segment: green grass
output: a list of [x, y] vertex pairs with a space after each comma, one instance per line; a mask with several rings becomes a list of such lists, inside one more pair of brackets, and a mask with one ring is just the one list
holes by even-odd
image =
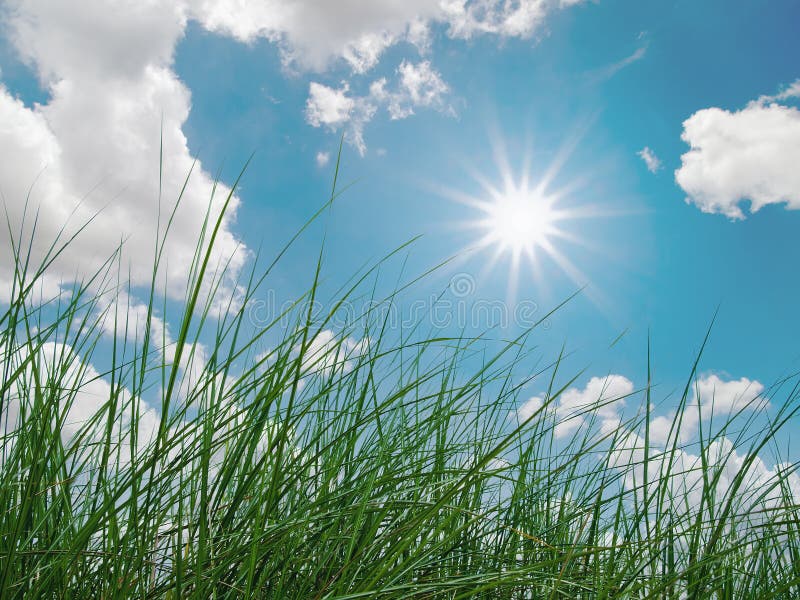
[[[750, 475], [759, 455], [776, 449], [775, 437], [798, 410], [796, 380], [786, 380], [769, 391], [772, 407], [766, 427], [740, 413], [700, 429], [700, 438], [689, 450], [680, 445], [678, 421], [665, 448], [650, 443], [651, 387], [636, 391], [626, 402], [643, 408], [613, 431], [591, 426], [595, 407], [584, 408], [588, 422], [568, 441], [555, 439], [552, 407], [576, 378], [563, 374], [560, 359], [531, 371], [537, 326], [498, 346], [478, 337], [443, 337], [420, 326], [395, 332], [379, 310], [367, 310], [325, 346], [314, 341], [330, 329], [338, 304], [320, 316], [307, 308], [318, 297], [323, 252], [304, 298], [269, 325], [252, 328], [247, 307], [269, 283], [271, 266], [242, 279], [243, 297], [220, 319], [212, 318], [209, 290], [221, 290], [222, 274], [208, 264], [219, 222], [209, 222], [201, 236], [173, 338], [152, 318], [167, 307], [157, 290], [163, 243], [155, 247], [152, 285], [143, 322], [130, 322], [115, 256], [100, 273], [57, 298], [42, 302], [38, 284], [68, 240], [55, 242], [42, 263], [33, 266], [24, 234], [11, 235], [17, 268], [12, 301], [0, 311], [0, 598], [515, 598], [800, 598], [800, 522], [790, 466], [753, 486]], [[543, 407], [523, 423], [509, 417], [524, 399], [519, 391], [533, 380], [548, 390]], [[344, 286], [337, 301], [370, 293], [380, 262]], [[723, 437], [734, 440], [744, 462], [733, 466], [720, 459]], [[689, 404], [697, 364], [689, 371], [682, 404]]]

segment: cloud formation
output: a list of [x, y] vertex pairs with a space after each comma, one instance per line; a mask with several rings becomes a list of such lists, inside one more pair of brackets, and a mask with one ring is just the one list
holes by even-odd
[[737, 112], [718, 108], [707, 108], [696, 112], [683, 123], [682, 139], [692, 148], [682, 158], [682, 165], [675, 173], [676, 182], [687, 194], [687, 202], [694, 204], [704, 212], [722, 214], [732, 219], [743, 219], [747, 216], [742, 204], [749, 202], [749, 212], [753, 213], [770, 204], [785, 204], [787, 209], [800, 209], [800, 133], [800, 109], [780, 103], [800, 96], [800, 80], [775, 96], [762, 96]]
[[[77, 433], [85, 430], [90, 433], [90, 440], [100, 440], [105, 422], [101, 420], [93, 422], [97, 414], [105, 408], [110, 399], [116, 398], [119, 405], [113, 432], [116, 439], [122, 441], [121, 448], [130, 442], [133, 426], [135, 422], [137, 443], [141, 447], [150, 441], [157, 430], [160, 419], [156, 409], [140, 398], [134, 398], [126, 388], [115, 388], [91, 365], [82, 361], [73, 348], [68, 344], [45, 342], [34, 350], [31, 357], [31, 346], [21, 346], [0, 357], [0, 364], [6, 372], [19, 372], [10, 384], [0, 426], [4, 431], [13, 432], [20, 426], [21, 413], [34, 405], [32, 398], [35, 393], [54, 394], [53, 401], [60, 411], [52, 416], [58, 419], [62, 441], [67, 445], [72, 442]], [[14, 436], [9, 436], [5, 442], [14, 443]]]
[[381, 108], [385, 109], [392, 120], [404, 119], [414, 114], [415, 107], [430, 108], [453, 115], [455, 110], [446, 102], [449, 87], [432, 67], [429, 61], [422, 61], [415, 64], [404, 60], [397, 69], [398, 81], [393, 89], [385, 77], [374, 80], [369, 86], [369, 92], [361, 96], [351, 96], [349, 84], [343, 81], [338, 89], [311, 81], [305, 112], [306, 120], [312, 127], [324, 127], [332, 131], [344, 128], [346, 138], [363, 157], [367, 149], [364, 137], [364, 128]]
[[[190, 111], [190, 92], [171, 69], [172, 51], [186, 24], [181, 10], [170, 3], [119, 3], [111, 11], [106, 1], [86, 0], [77, 11], [71, 3], [36, 0], [14, 3], [5, 14], [10, 39], [21, 56], [35, 71], [51, 96], [45, 105], [26, 106], [0, 85], [0, 184], [12, 225], [18, 227], [26, 210], [29, 229], [33, 212], [40, 213], [33, 249], [33, 265], [39, 262], [63, 226], [65, 238], [90, 221], [89, 226], [68, 248], [48, 273], [53, 286], [83, 277], [99, 268], [124, 240], [120, 265], [135, 286], [150, 284], [157, 234], [163, 234], [167, 218], [186, 184], [163, 255], [168, 257], [156, 282], [169, 297], [183, 298], [187, 276], [209, 206], [211, 219], [217, 219], [230, 188], [218, 185], [190, 153], [182, 128]], [[229, 266], [228, 291], [249, 253], [231, 230], [239, 199], [233, 197], [212, 255], [211, 268]], [[0, 287], [7, 295], [13, 270], [7, 229], [0, 231]], [[163, 152], [164, 171], [159, 175], [159, 155]], [[30, 189], [30, 207], [25, 205]]]
[[636, 154], [644, 161], [647, 168], [651, 173], [656, 173], [661, 167], [661, 161], [656, 155], [650, 148], [646, 146], [640, 151]]
[[340, 0], [336, 2], [325, 0], [269, 0], [258, 2], [243, 0], [194, 0], [187, 3], [188, 13], [208, 29], [248, 42], [261, 38], [269, 39], [281, 47], [284, 64], [314, 71], [323, 71], [334, 61], [344, 61], [356, 73], [364, 73], [376, 65], [387, 48], [401, 42], [411, 43], [423, 51], [428, 47], [431, 27], [439, 27], [451, 38], [469, 39], [481, 34], [523, 38], [530, 37], [540, 30], [550, 12], [577, 4], [583, 0], [377, 0], [366, 2], [362, 0]]
[[316, 154], [315, 159], [317, 166], [321, 168], [325, 166], [329, 163], [330, 159], [330, 153], [328, 152], [320, 151]]
[[386, 48], [402, 41], [424, 43], [424, 27], [427, 22], [438, 17], [441, 12], [438, 0], [382, 0], [367, 2], [360, 0], [340, 0], [336, 2], [324, 0], [268, 0], [260, 2], [241, 0], [195, 0], [187, 3], [188, 12], [209, 30], [246, 42], [261, 38], [270, 40], [280, 47], [284, 64], [288, 67], [321, 72], [325, 70], [335, 61], [344, 60], [355, 73], [363, 73], [375, 66]]
[[[622, 375], [610, 375], [606, 377], [592, 377], [583, 388], [570, 388], [561, 393], [550, 408], [556, 421], [554, 434], [557, 439], [575, 433], [593, 415], [602, 422], [619, 422], [621, 411], [625, 404], [625, 398], [634, 392], [634, 384]], [[531, 398], [518, 409], [518, 417], [521, 422], [528, 419], [544, 405], [544, 399], [539, 396]]]
[[681, 508], [703, 509], [704, 487], [709, 494], [708, 485], [712, 488], [711, 492], [720, 503], [729, 498], [734, 491], [732, 486], [736, 480], [740, 480], [733, 505], [734, 515], [743, 519], [762, 519], [770, 517], [764, 509], [776, 509], [785, 505], [780, 482], [784, 481], [789, 495], [796, 503], [800, 498], [800, 479], [793, 464], [781, 463], [770, 466], [761, 458], [742, 451], [727, 437], [721, 435], [706, 445], [701, 454], [678, 446], [674, 451], [651, 446], [646, 460], [644, 438], [631, 430], [616, 431], [615, 443], [608, 457], [609, 466], [622, 470], [624, 484], [628, 489], [639, 488], [645, 483], [645, 471], [647, 471], [647, 483], [652, 490], [665, 481], [669, 493], [666, 499], [678, 498]]
[[[768, 402], [762, 398], [764, 387], [760, 382], [743, 377], [739, 379], [724, 379], [712, 372], [697, 379], [680, 419], [680, 431], [671, 431], [677, 417], [676, 413], [652, 417], [650, 424], [650, 435], [653, 443], [666, 444], [670, 436], [678, 436], [681, 442], [690, 442], [697, 433], [699, 422], [709, 422], [714, 418], [725, 419], [741, 411], [748, 411], [768, 407]], [[548, 412], [555, 420], [554, 434], [556, 438], [562, 438], [574, 433], [591, 419], [607, 430], [612, 430], [622, 423], [622, 412], [626, 405], [626, 399], [634, 393], [635, 387], [632, 381], [621, 375], [612, 374], [605, 377], [592, 377], [583, 388], [571, 387], [560, 394], [548, 408]], [[541, 409], [545, 398], [535, 395], [517, 409], [517, 417], [521, 423]]]
[[[713, 484], [718, 498], [725, 498], [738, 476], [742, 480], [738, 504], [748, 511], [752, 508], [779, 506], [781, 500], [780, 479], [785, 478], [794, 499], [800, 499], [800, 478], [792, 465], [780, 463], [770, 466], [761, 458], [742, 453], [731, 440], [723, 435], [713, 436], [703, 451], [703, 457], [697, 452], [698, 426], [701, 421], [707, 424], [716, 418], [720, 421], [716, 431], [741, 411], [753, 411], [770, 406], [763, 396], [764, 386], [757, 381], [746, 378], [724, 379], [715, 374], [707, 374], [697, 380], [679, 423], [676, 414], [654, 417], [650, 420], [648, 465], [647, 469], [649, 484], [654, 485], [666, 481], [673, 498], [688, 499], [689, 506], [698, 506], [707, 480], [703, 475], [706, 465], [721, 474]], [[565, 438], [592, 423], [597, 426], [596, 432], [607, 439], [611, 445], [605, 458], [610, 466], [622, 471], [624, 484], [629, 488], [642, 487], [645, 477], [645, 440], [641, 432], [630, 428], [631, 421], [622, 418], [627, 399], [634, 391], [634, 383], [620, 375], [611, 375], [604, 377], [592, 377], [584, 388], [575, 387], [565, 390], [541, 415], [555, 420], [555, 439]], [[544, 398], [536, 396], [520, 406], [516, 414], [520, 422], [529, 418], [544, 406]]]

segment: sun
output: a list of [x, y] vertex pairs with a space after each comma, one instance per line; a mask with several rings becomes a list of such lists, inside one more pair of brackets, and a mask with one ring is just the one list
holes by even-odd
[[523, 252], [529, 255], [533, 254], [537, 248], [547, 245], [552, 237], [558, 233], [557, 226], [558, 216], [551, 199], [534, 190], [510, 189], [498, 195], [489, 202], [479, 206], [485, 214], [480, 224], [486, 231], [483, 244], [495, 244], [502, 250], [518, 254]]
[[543, 285], [543, 257], [551, 260], [578, 285], [585, 283], [586, 278], [567, 257], [560, 247], [565, 242], [582, 243], [569, 230], [569, 222], [582, 216], [582, 211], [564, 206], [564, 198], [568, 189], [548, 193], [546, 178], [531, 186], [529, 175], [525, 173], [517, 180], [506, 170], [502, 186], [495, 186], [481, 180], [484, 197], [459, 198], [478, 212], [477, 218], [466, 223], [467, 227], [479, 231], [479, 237], [473, 249], [494, 249], [485, 271], [494, 270], [499, 260], [505, 256], [509, 261], [508, 293], [510, 301], [515, 298], [517, 285], [520, 278], [526, 272]]
[[[552, 293], [565, 277], [589, 299], [599, 305], [606, 303], [597, 285], [574, 261], [592, 261], [596, 257], [608, 254], [608, 247], [601, 236], [604, 227], [601, 220], [637, 213], [627, 208], [609, 205], [606, 200], [598, 200], [595, 191], [591, 189], [592, 175], [574, 171], [567, 175], [563, 170], [590, 123], [586, 122], [566, 135], [560, 147], [551, 152], [549, 165], [533, 165], [533, 148], [528, 139], [508, 153], [506, 142], [497, 132], [489, 137], [496, 173], [492, 176], [476, 166], [472, 159], [465, 161], [467, 181], [468, 190], [433, 184], [431, 189], [463, 208], [449, 225], [453, 229], [471, 232], [466, 244], [456, 255], [458, 262], [472, 261], [473, 257], [484, 255], [483, 265], [475, 277], [497, 282], [502, 271], [507, 270], [507, 303], [515, 304], [521, 284], [523, 294], [535, 293], [538, 298], [553, 299]], [[516, 164], [512, 167], [510, 156], [514, 156]]]
[[[478, 189], [468, 193], [450, 189], [439, 188], [443, 194], [458, 203], [471, 209], [472, 215], [455, 223], [456, 228], [477, 231], [477, 237], [465, 248], [464, 257], [476, 251], [489, 251], [489, 258], [480, 276], [496, 271], [500, 262], [508, 262], [508, 299], [514, 302], [519, 282], [530, 279], [538, 284], [540, 291], [546, 292], [555, 272], [560, 271], [578, 286], [583, 288], [588, 282], [588, 277], [569, 259], [566, 245], [590, 247], [595, 245], [587, 241], [585, 228], [577, 227], [575, 221], [605, 215], [604, 211], [574, 196], [585, 186], [585, 177], [574, 177], [553, 190], [552, 185], [558, 178], [558, 172], [569, 153], [570, 144], [565, 151], [557, 153], [555, 160], [538, 178], [534, 176], [527, 156], [523, 156], [521, 169], [514, 174], [500, 143], [494, 157], [501, 180], [494, 182], [475, 170], [469, 173], [478, 185]], [[552, 263], [557, 269], [548, 268], [547, 263]]]

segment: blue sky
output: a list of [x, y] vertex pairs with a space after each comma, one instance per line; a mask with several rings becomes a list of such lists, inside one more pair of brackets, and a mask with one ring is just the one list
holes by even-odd
[[[358, 180], [337, 205], [331, 223], [327, 267], [332, 280], [349, 276], [365, 254], [377, 257], [416, 234], [426, 234], [410, 255], [419, 269], [474, 243], [475, 233], [452, 227], [475, 213], [435, 192], [435, 184], [468, 193], [481, 194], [470, 173], [498, 179], [491, 146], [499, 137], [511, 155], [532, 152], [532, 175], [544, 173], [556, 153], [582, 128], [586, 128], [558, 177], [563, 186], [580, 177], [590, 180], [568, 200], [576, 205], [598, 204], [619, 215], [576, 222], [575, 232], [603, 250], [597, 254], [565, 242], [564, 251], [586, 276], [589, 296], [595, 287], [601, 304], [580, 297], [555, 318], [547, 337], [555, 348], [564, 341], [577, 351], [577, 363], [643, 374], [647, 331], [651, 331], [656, 369], [666, 385], [682, 383], [717, 305], [721, 309], [703, 365], [707, 368], [769, 381], [798, 367], [798, 279], [791, 274], [800, 254], [796, 242], [800, 214], [772, 205], [740, 222], [687, 205], [673, 174], [688, 146], [680, 139], [683, 121], [698, 110], [714, 106], [734, 111], [761, 95], [775, 93], [798, 78], [800, 47], [791, 32], [797, 3], [777, 3], [768, 14], [756, 2], [742, 2], [732, 12], [728, 4], [679, 2], [659, 6], [626, 2], [599, 2], [555, 14], [537, 39], [456, 41], [437, 36], [429, 56], [451, 89], [457, 118], [426, 110], [399, 122], [380, 115], [366, 126], [367, 156], [345, 146], [342, 167], [344, 181]], [[298, 227], [328, 193], [333, 165], [315, 168], [316, 152], [336, 153], [338, 134], [309, 127], [303, 113], [309, 79], [336, 86], [350, 75], [344, 65], [318, 76], [283, 74], [277, 47], [267, 42], [244, 46], [194, 26], [177, 48], [176, 69], [193, 93], [193, 110], [186, 127], [191, 147], [210, 165], [225, 162], [230, 179], [252, 149], [258, 154], [246, 177], [240, 223], [245, 239], [281, 239], [287, 222]], [[578, 287], [551, 262], [545, 261], [544, 288], [528, 272], [521, 275], [518, 297], [532, 298], [545, 309], [567, 296]], [[507, 261], [479, 279], [476, 291], [481, 297], [506, 299]], [[392, 72], [404, 57], [416, 55], [413, 48], [393, 48], [374, 72], [353, 80], [351, 88]], [[647, 145], [663, 163], [658, 172], [650, 173], [637, 153]], [[477, 278], [489, 253], [477, 253], [463, 267]], [[314, 261], [317, 245], [312, 240], [297, 261]], [[608, 343], [626, 329], [625, 342], [608, 352]], [[623, 65], [642, 48], [642, 58]], [[301, 289], [307, 281], [291, 281]]]
[[[114, 215], [104, 226], [110, 244], [134, 222], [139, 240], [154, 220], [141, 203], [155, 184], [159, 125], [165, 122], [167, 189], [173, 191], [195, 157], [207, 178], [218, 172], [229, 186], [251, 153], [255, 153], [238, 192], [234, 218], [226, 222], [223, 252], [239, 247], [271, 254], [325, 201], [330, 189], [339, 138], [345, 136], [339, 181], [354, 184], [278, 266], [272, 285], [281, 299], [304, 292], [325, 231], [325, 274], [333, 290], [370, 258], [377, 259], [416, 235], [424, 236], [408, 250], [407, 273], [419, 273], [455, 254], [460, 258], [414, 288], [417, 298], [428, 298], [465, 273], [474, 284], [467, 299], [535, 303], [541, 315], [584, 285], [584, 291], [553, 317], [537, 339], [543, 356], [554, 356], [564, 344], [572, 352], [567, 368], [590, 376], [620, 373], [641, 387], [645, 382], [649, 334], [656, 382], [664, 396], [683, 386], [706, 329], [720, 309], [700, 371], [726, 380], [770, 383], [800, 367], [797, 264], [800, 257], [800, 180], [794, 169], [800, 158], [800, 40], [796, 34], [800, 5], [793, 0], [724, 2], [522, 1], [366, 3], [273, 2], [264, 12], [246, 3], [241, 11], [225, 1], [123, 9], [115, 20], [104, 2], [92, 0], [83, 16], [49, 8], [47, 2], [13, 2], [5, 9], [0, 64], [0, 149], [13, 160], [0, 167], [0, 184], [7, 202], [18, 205], [36, 174], [48, 167], [39, 191], [52, 210], [66, 197], [89, 197], [87, 211], [112, 201]], [[480, 179], [502, 189], [500, 149], [517, 179], [527, 172], [533, 187], [558, 165], [547, 191], [567, 190], [560, 202], [581, 217], [558, 223], [574, 239], [553, 238], [552, 244], [581, 274], [571, 278], [557, 262], [544, 255], [537, 277], [523, 259], [515, 292], [509, 292], [510, 262], [507, 253], [489, 268], [493, 247], [467, 253], [482, 232], [458, 226], [481, 216], [476, 209], [453, 200], [454, 194], [489, 200]], [[174, 245], [174, 281], [180, 280], [182, 243], [192, 244], [192, 228], [210, 183], [201, 180], [192, 191], [184, 228]], [[64, 273], [90, 265], [104, 238], [100, 234], [64, 264]], [[250, 255], [240, 251], [233, 266], [244, 270]], [[390, 268], [382, 286], [393, 286]], [[764, 206], [751, 214], [752, 199]]]

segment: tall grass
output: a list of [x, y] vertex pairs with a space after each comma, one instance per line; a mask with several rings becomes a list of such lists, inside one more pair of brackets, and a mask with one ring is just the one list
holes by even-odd
[[[677, 419], [666, 445], [650, 443], [650, 384], [627, 400], [640, 401], [643, 409], [614, 428], [592, 426], [593, 416], [608, 398], [581, 409], [586, 422], [568, 442], [556, 438], [553, 406], [575, 379], [563, 374], [560, 356], [536, 371], [527, 367], [536, 326], [498, 347], [479, 338], [449, 337], [420, 325], [394, 332], [382, 312], [370, 309], [330, 338], [331, 321], [342, 301], [369, 290], [376, 268], [369, 269], [346, 286], [326, 314], [309, 310], [319, 292], [322, 252], [306, 295], [271, 322], [254, 329], [247, 307], [270, 280], [271, 267], [247, 274], [227, 312], [216, 319], [211, 313], [223, 276], [208, 260], [220, 222], [209, 221], [200, 239], [173, 339], [154, 317], [165, 306], [157, 290], [163, 240], [156, 246], [151, 290], [145, 290], [145, 317], [134, 323], [127, 305], [133, 293], [120, 283], [114, 256], [100, 272], [53, 299], [42, 299], [39, 284], [68, 240], [56, 241], [41, 264], [30, 264], [30, 240], [21, 233], [11, 236], [16, 273], [12, 298], [0, 317], [0, 597], [5, 598], [515, 598], [800, 598], [800, 528], [793, 464], [756, 481], [753, 468], [797, 410], [797, 383], [788, 379], [769, 391], [774, 410], [765, 428], [734, 414], [701, 431], [689, 461]], [[520, 390], [534, 378], [548, 391], [540, 408], [522, 422], [517, 418]], [[681, 403], [688, 409], [696, 366], [690, 370]], [[730, 465], [731, 437], [743, 461]]]

